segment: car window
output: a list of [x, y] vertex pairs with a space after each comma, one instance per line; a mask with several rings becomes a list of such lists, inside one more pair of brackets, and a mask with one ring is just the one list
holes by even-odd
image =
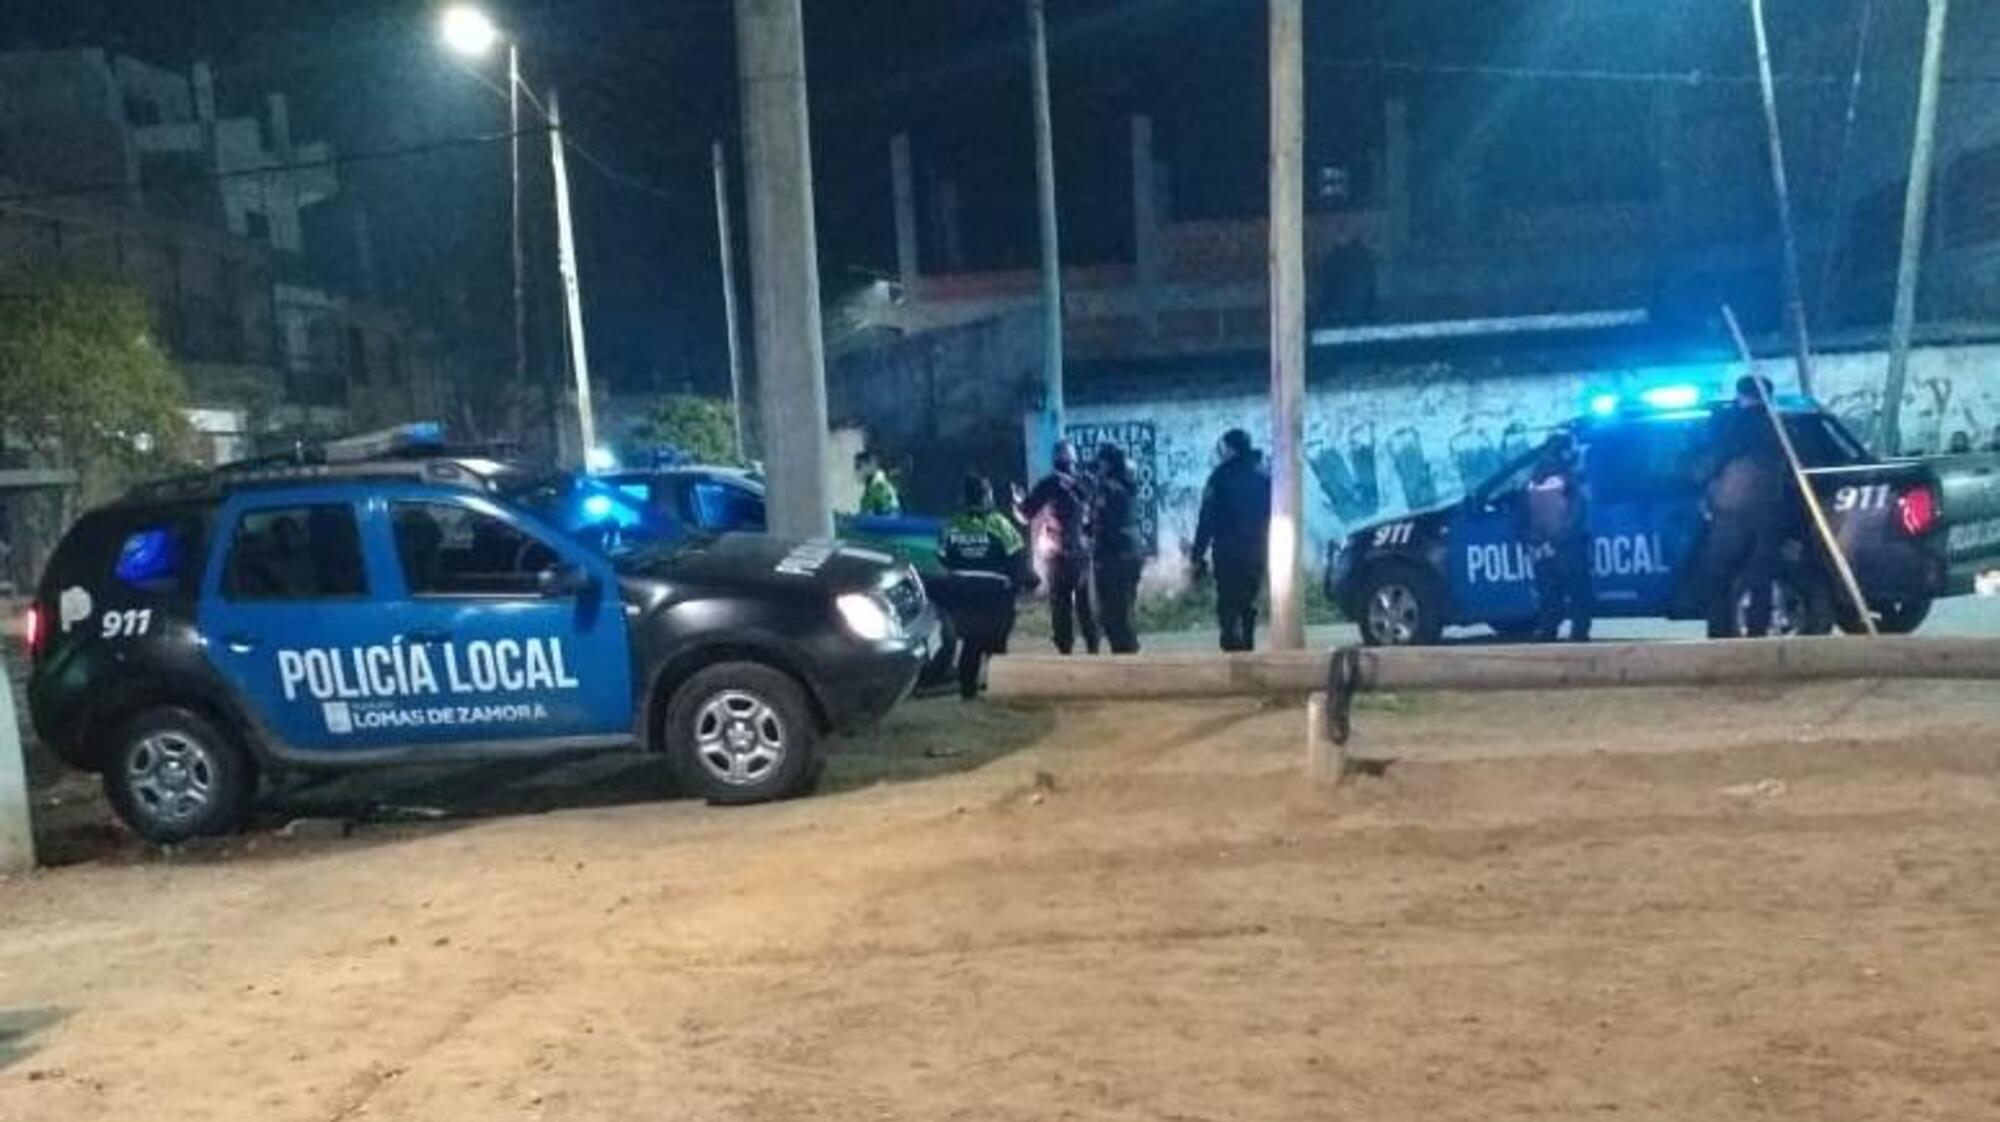
[[318, 600], [363, 597], [368, 590], [356, 516], [348, 504], [317, 504], [248, 510], [242, 515], [232, 536], [224, 572], [223, 595], [234, 600], [267, 601]]
[[1585, 444], [1586, 472], [1594, 497], [1599, 501], [1640, 501], [1659, 498], [1691, 486], [1697, 477], [1694, 463], [1707, 431], [1706, 421], [1699, 419], [1639, 423], [1591, 433]]
[[200, 566], [190, 560], [202, 556], [202, 535], [199, 520], [185, 517], [140, 525], [128, 532], [121, 541], [113, 572], [116, 579], [134, 590], [153, 595], [192, 594]]
[[746, 488], [713, 480], [698, 480], [690, 487], [690, 504], [693, 508], [694, 523], [704, 529], [721, 532], [734, 531], [761, 531], [766, 525], [765, 498]]
[[1486, 503], [1490, 505], [1505, 503], [1517, 496], [1524, 490], [1530, 474], [1539, 457], [1538, 450], [1517, 457], [1489, 478], [1477, 489], [1476, 494]]
[[438, 502], [392, 502], [391, 520], [398, 559], [411, 594], [422, 596], [517, 596], [538, 594], [540, 574], [556, 565], [560, 555], [551, 545], [504, 520], [460, 504]]
[[1833, 418], [1818, 414], [1790, 414], [1785, 417], [1786, 427], [1802, 465], [1808, 468], [1848, 466], [1866, 462], [1867, 456], [1860, 446]]

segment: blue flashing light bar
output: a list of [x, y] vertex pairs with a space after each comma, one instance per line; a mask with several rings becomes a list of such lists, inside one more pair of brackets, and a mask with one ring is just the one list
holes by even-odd
[[1616, 394], [1605, 393], [1594, 395], [1589, 402], [1589, 410], [1594, 416], [1607, 417], [1615, 415], [1619, 409], [1620, 399]]
[[1703, 398], [1701, 388], [1691, 383], [1661, 386], [1646, 390], [1640, 396], [1640, 400], [1650, 408], [1662, 410], [1682, 410], [1691, 408], [1699, 404]]

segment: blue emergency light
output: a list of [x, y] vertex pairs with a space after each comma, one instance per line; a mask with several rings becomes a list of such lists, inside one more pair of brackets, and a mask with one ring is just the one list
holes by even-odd
[[127, 538], [122, 547], [114, 571], [116, 577], [128, 585], [140, 586], [177, 576], [180, 569], [179, 537], [165, 529], [155, 528], [140, 531]]
[[1678, 410], [1692, 408], [1702, 401], [1703, 395], [1700, 387], [1691, 384], [1661, 386], [1646, 390], [1640, 396], [1641, 401], [1650, 408], [1662, 410]]

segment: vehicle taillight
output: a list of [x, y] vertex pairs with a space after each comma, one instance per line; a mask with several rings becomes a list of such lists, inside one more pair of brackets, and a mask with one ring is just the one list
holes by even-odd
[[25, 620], [25, 641], [28, 652], [32, 656], [37, 650], [41, 636], [41, 613], [37, 606], [31, 605], [26, 609]]
[[1920, 536], [1932, 530], [1937, 524], [1939, 515], [1936, 494], [1928, 487], [1916, 487], [1904, 493], [1899, 500], [1900, 523], [1903, 529], [1910, 536]]

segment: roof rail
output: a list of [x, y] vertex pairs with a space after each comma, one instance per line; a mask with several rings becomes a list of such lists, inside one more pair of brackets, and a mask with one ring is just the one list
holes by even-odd
[[420, 460], [366, 460], [349, 463], [302, 463], [283, 457], [266, 457], [229, 465], [208, 472], [185, 475], [138, 485], [126, 494], [125, 501], [154, 502], [216, 498], [241, 490], [319, 482], [343, 482], [369, 480], [436, 483], [490, 491], [493, 481], [461, 463], [447, 458]]

